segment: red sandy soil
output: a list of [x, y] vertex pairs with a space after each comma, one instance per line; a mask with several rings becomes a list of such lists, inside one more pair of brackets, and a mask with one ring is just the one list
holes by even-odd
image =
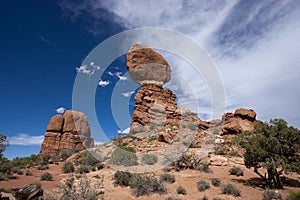
[[[218, 197], [222, 199], [241, 199], [261, 200], [264, 189], [261, 186], [263, 183], [253, 171], [242, 166], [240, 166], [244, 171], [244, 176], [239, 176], [229, 175], [228, 170], [233, 166], [211, 166], [213, 173], [206, 173], [194, 170], [182, 170], [178, 172], [175, 171], [167, 172], [176, 176], [176, 182], [172, 184], [168, 183], [165, 183], [169, 194], [163, 195], [153, 194], [149, 196], [135, 197], [131, 195], [131, 189], [128, 187], [115, 187], [113, 184], [113, 177], [115, 170], [108, 168], [103, 169], [99, 171], [89, 173], [88, 176], [92, 180], [92, 184], [98, 181], [98, 179], [94, 177], [95, 175], [104, 176], [104, 199], [109, 200], [116, 200], [123, 199], [128, 200], [132, 199], [147, 200], [151, 200], [164, 199], [168, 197], [175, 196], [185, 200], [196, 200], [206, 195], [209, 199], [213, 199], [214, 197]], [[50, 192], [55, 192], [54, 190], [60, 182], [68, 176], [67, 174], [62, 174], [61, 169], [63, 163], [59, 163], [59, 165], [49, 164], [49, 170], [38, 170], [35, 168], [29, 168], [33, 175], [31, 176], [26, 176], [24, 171], [24, 175], [16, 175], [17, 179], [6, 181], [0, 181], [0, 188], [18, 188], [30, 183], [41, 182], [43, 189]], [[199, 180], [204, 180], [210, 183], [212, 178], [219, 178], [222, 184], [233, 183], [241, 192], [241, 197], [235, 197], [228, 195], [221, 194], [221, 187], [215, 187], [211, 185], [210, 189], [202, 192], [198, 191], [196, 184]], [[300, 191], [299, 185], [296, 187], [285, 186], [284, 190], [277, 190], [284, 197], [286, 197], [288, 191], [291, 190]], [[53, 181], [40, 181], [40, 175], [46, 172], [53, 174]], [[176, 194], [176, 189], [179, 185], [183, 187], [187, 190], [187, 195], [180, 195]], [[299, 184], [300, 181], [299, 175], [295, 174], [291, 174], [287, 177]], [[159, 179], [159, 174], [164, 173], [160, 170], [155, 172], [155, 174]], [[251, 186], [247, 186], [242, 183], [248, 180], [251, 184]]]

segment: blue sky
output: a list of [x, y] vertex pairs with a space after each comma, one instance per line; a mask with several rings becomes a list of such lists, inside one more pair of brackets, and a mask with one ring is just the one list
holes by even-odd
[[[262, 120], [278, 117], [286, 119], [293, 126], [300, 127], [300, 95], [299, 91], [300, 79], [300, 43], [299, 4], [296, 0], [284, 1], [271, 0], [267, 1], [225, 0], [200, 1], [168, 0], [162, 2], [150, 1], [87, 0], [82, 2], [67, 0], [56, 1], [52, 0], [30, 0], [26, 1], [6, 0], [1, 3], [0, 12], [1, 40], [0, 107], [0, 132], [9, 138], [11, 145], [4, 154], [10, 158], [38, 153], [43, 135], [49, 119], [56, 113], [56, 109], [62, 107], [68, 109], [72, 109], [72, 94], [75, 78], [78, 73], [89, 74], [91, 68], [85, 68], [82, 63], [91, 50], [104, 40], [124, 30], [150, 26], [168, 28], [184, 33], [203, 46], [216, 65], [223, 81], [226, 92], [226, 109], [231, 112], [238, 107], [253, 108], [258, 114], [258, 118]], [[95, 97], [97, 116], [103, 116], [99, 122], [107, 135], [114, 135], [117, 130], [126, 128], [117, 126], [111, 113], [110, 98], [116, 83], [123, 84], [132, 83], [127, 74], [123, 56], [114, 62], [100, 78]], [[190, 95], [186, 90], [183, 83], [177, 81], [179, 87], [174, 90], [181, 102], [181, 106], [194, 110], [195, 106], [201, 105], [203, 109], [198, 113], [201, 118], [209, 119], [210, 95], [205, 86], [190, 80], [190, 85], [200, 97], [201, 102], [191, 101]], [[189, 72], [184, 70], [186, 63], [170, 56], [166, 52], [165, 56], [173, 69], [189, 77]], [[131, 98], [134, 91], [123, 91], [120, 97]], [[128, 109], [132, 111], [132, 104], [128, 104]]]

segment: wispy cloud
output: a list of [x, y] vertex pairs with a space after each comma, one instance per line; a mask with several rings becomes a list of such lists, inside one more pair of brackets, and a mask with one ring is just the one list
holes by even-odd
[[[226, 103], [229, 110], [239, 107], [246, 107], [255, 109], [260, 119], [267, 120], [272, 117], [283, 117], [297, 127], [300, 123], [300, 114], [294, 111], [300, 109], [300, 94], [297, 87], [300, 83], [300, 67], [300, 58], [298, 54], [300, 50], [300, 27], [298, 22], [300, 5], [297, 0], [283, 1], [272, 0], [266, 1], [255, 0], [251, 1], [235, 0], [192, 0], [188, 1], [182, 0], [151, 1], [143, 0], [137, 1], [131, 0], [123, 1], [113, 0], [109, 1], [89, 0], [79, 5], [69, 1], [63, 0], [68, 3], [68, 8], [75, 9], [77, 16], [84, 13], [93, 19], [95, 23], [101, 22], [102, 16], [98, 14], [99, 7], [113, 14], [111, 20], [127, 28], [146, 27], [153, 26], [173, 29], [187, 34], [203, 46], [215, 62], [224, 82], [227, 98]], [[189, 105], [202, 105], [199, 114], [209, 112], [209, 92], [205, 87], [205, 81], [200, 81], [184, 68], [185, 63], [178, 59], [170, 57], [168, 61], [179, 76], [171, 77], [181, 81], [174, 83], [177, 88], [176, 93], [182, 103]], [[201, 96], [196, 103], [190, 98], [195, 94]], [[190, 89], [185, 88], [188, 83]]]
[[133, 91], [129, 91], [131, 92], [121, 93], [124, 97], [129, 97], [135, 92]]
[[105, 87], [110, 84], [110, 81], [107, 80], [107, 81], [100, 80], [98, 83], [98, 85], [102, 86], [100, 87]]
[[90, 62], [89, 66], [87, 65], [83, 65], [78, 68], [76, 68], [77, 73], [81, 73], [89, 75], [93, 75], [94, 74], [96, 70], [101, 70], [101, 67], [97, 65], [93, 62]]
[[123, 72], [116, 72], [114, 73], [110, 71], [108, 72], [107, 73], [107, 74], [113, 77], [117, 77], [119, 80], [123, 81], [127, 81], [128, 79], [129, 78], [121, 73]]
[[42, 135], [38, 136], [34, 136], [26, 134], [17, 134], [19, 135], [8, 137], [7, 140], [9, 141], [10, 145], [25, 145], [23, 146], [32, 145], [41, 145], [44, 138], [44, 136]]

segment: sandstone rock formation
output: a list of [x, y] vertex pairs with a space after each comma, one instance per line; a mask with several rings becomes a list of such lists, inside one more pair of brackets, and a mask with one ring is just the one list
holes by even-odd
[[94, 141], [91, 137], [90, 127], [89, 126], [87, 117], [84, 113], [71, 110], [67, 110], [63, 115], [58, 114], [52, 117], [47, 127], [43, 142], [39, 154], [46, 154], [53, 155], [58, 154], [61, 150], [66, 149], [70, 149], [77, 148], [81, 150], [94, 146]]
[[138, 83], [142, 85], [149, 82], [155, 82], [161, 85], [169, 81], [171, 77], [171, 70], [169, 65], [165, 59], [161, 55], [150, 48], [144, 45], [140, 44], [134, 44], [129, 50], [127, 54], [127, 68], [133, 80]]
[[256, 113], [252, 110], [251, 109], [249, 110], [241, 108], [240, 108], [236, 110], [234, 114], [232, 113], [225, 113], [222, 118], [224, 125], [223, 123], [222, 129], [222, 133], [223, 135], [230, 134], [236, 134], [240, 133], [244, 131], [252, 131], [254, 130], [254, 126], [256, 123]]
[[[177, 127], [182, 128], [184, 125], [187, 132], [192, 130], [197, 142], [196, 146], [202, 142], [203, 134], [198, 132], [198, 128], [202, 130], [208, 129], [210, 123], [200, 120], [196, 114], [190, 111], [181, 109], [177, 106], [176, 99], [176, 95], [170, 90], [166, 90], [163, 88], [163, 84], [169, 81], [171, 77], [171, 71], [170, 67], [164, 58], [159, 54], [146, 46], [139, 44], [135, 44], [130, 49], [127, 55], [127, 68], [133, 80], [142, 85], [135, 96], [135, 105], [130, 128], [130, 134], [134, 134], [140, 136], [145, 137], [155, 133], [157, 141], [163, 142], [171, 144], [179, 131]], [[151, 132], [154, 128], [156, 130]]]

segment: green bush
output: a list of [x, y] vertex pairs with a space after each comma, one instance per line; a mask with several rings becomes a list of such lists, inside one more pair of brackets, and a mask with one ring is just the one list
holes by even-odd
[[40, 165], [38, 168], [38, 170], [45, 170], [50, 168], [46, 165]]
[[220, 183], [220, 179], [218, 178], [213, 178], [211, 181], [212, 185], [216, 187], [219, 187], [221, 182]]
[[156, 155], [154, 154], [144, 154], [142, 157], [142, 161], [144, 164], [151, 165], [155, 165], [153, 164], [157, 163], [158, 159]]
[[127, 172], [117, 171], [114, 175], [114, 185], [117, 186], [130, 186], [132, 190], [132, 194], [137, 197], [139, 196], [148, 195], [151, 193], [165, 194], [166, 193], [166, 189], [164, 185], [154, 177], [143, 176], [139, 174], [133, 174], [129, 172]]
[[61, 159], [62, 158], [64, 161], [67, 160], [67, 158], [76, 153], [80, 151], [80, 149], [76, 148], [72, 149], [63, 149], [60, 153], [59, 155]]
[[20, 168], [15, 166], [11, 168], [11, 172], [14, 173], [19, 173], [17, 172], [21, 169]]
[[217, 144], [215, 148], [214, 146], [215, 155], [227, 155], [227, 154], [230, 150], [229, 149], [226, 145], [222, 144], [218, 144], [218, 146]]
[[[1, 192], [7, 193], [11, 193], [12, 192], [11, 188], [0, 188], [0, 194], [2, 193]], [[0, 199], [1, 199], [1, 195], [0, 195]]]
[[50, 173], [46, 172], [47, 173], [42, 174], [40, 180], [43, 181], [51, 181], [53, 177], [52, 176]]
[[194, 124], [189, 123], [188, 125], [187, 123], [187, 126], [190, 130], [195, 131], [199, 128]]
[[38, 161], [40, 165], [47, 165], [49, 160], [51, 157], [51, 156], [47, 154], [43, 154], [41, 157], [40, 156]]
[[32, 176], [32, 172], [28, 170], [26, 170], [25, 175], [28, 176]]
[[207, 182], [203, 180], [201, 180], [197, 182], [197, 187], [199, 191], [204, 191], [210, 188], [210, 184]]
[[229, 172], [231, 175], [242, 176], [244, 175], [243, 170], [239, 167], [234, 166], [234, 168], [233, 166], [230, 170], [229, 168]]
[[282, 199], [282, 198], [281, 194], [274, 192], [276, 191], [269, 190], [265, 190], [263, 193], [263, 200], [267, 200], [278, 199]]
[[19, 175], [23, 175], [23, 172], [20, 168], [17, 173]]
[[287, 198], [287, 200], [299, 200], [300, 198], [300, 191], [289, 191]]
[[87, 173], [89, 173], [89, 167], [82, 165], [78, 167], [76, 171], [76, 173], [82, 174]]
[[135, 153], [126, 151], [120, 148], [116, 148], [112, 154], [110, 161], [109, 159], [109, 164], [117, 165], [130, 166], [138, 165], [138, 158], [136, 154]]
[[228, 185], [223, 185], [221, 189], [222, 193], [225, 194], [229, 194], [235, 196], [235, 197], [240, 196], [240, 192], [235, 186], [231, 184], [226, 184]]
[[209, 164], [207, 163], [202, 163], [202, 165], [201, 163], [199, 167], [198, 165], [199, 170], [206, 173], [212, 173], [212, 171], [209, 167]]
[[0, 181], [7, 181], [8, 179], [7, 175], [6, 175], [1, 172], [0, 173]]
[[175, 181], [175, 176], [170, 174], [164, 173], [166, 174], [161, 174], [160, 177], [160, 181], [162, 182], [175, 183], [176, 179]]
[[130, 186], [132, 189], [132, 194], [136, 197], [147, 195], [149, 195], [152, 193], [157, 193], [161, 195], [167, 193], [167, 189], [165, 187], [162, 182], [158, 181], [155, 177], [151, 177], [138, 175], [136, 175], [131, 178]]
[[187, 194], [186, 189], [181, 186], [178, 186], [176, 190], [176, 193], [179, 194], [186, 195]]
[[115, 185], [124, 186], [129, 186], [130, 182], [131, 179], [133, 175], [130, 172], [118, 171], [114, 174], [114, 185], [117, 186]]
[[96, 163], [97, 165], [100, 161], [93, 156], [89, 151], [84, 151], [79, 159], [78, 158], [78, 163], [82, 165], [89, 166], [96, 166]]
[[75, 168], [72, 162], [66, 162], [62, 167], [63, 174], [64, 173], [73, 173], [75, 170]]

